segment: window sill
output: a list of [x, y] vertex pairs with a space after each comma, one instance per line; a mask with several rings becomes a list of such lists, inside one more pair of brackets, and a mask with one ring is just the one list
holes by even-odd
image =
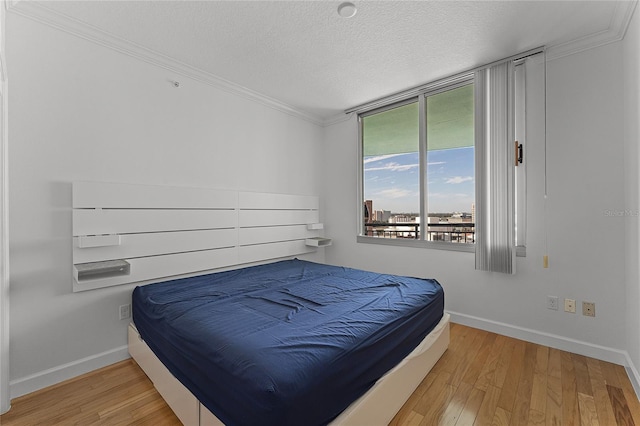
[[475, 245], [471, 244], [443, 242], [436, 242], [411, 239], [397, 239], [373, 237], [361, 235], [357, 237], [357, 243], [376, 244], [394, 246], [414, 247], [465, 252], [475, 252]]
[[[475, 244], [456, 243], [446, 242], [436, 242], [411, 239], [395, 239], [374, 237], [358, 235], [357, 238], [357, 243], [374, 244], [384, 245], [422, 248], [442, 250], [464, 252], [475, 253]], [[526, 257], [526, 247], [522, 246], [518, 246], [516, 249], [516, 257]]]

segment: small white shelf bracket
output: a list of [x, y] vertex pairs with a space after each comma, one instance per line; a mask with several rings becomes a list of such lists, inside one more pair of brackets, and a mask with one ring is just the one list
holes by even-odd
[[306, 238], [304, 243], [308, 246], [317, 247], [324, 247], [332, 245], [332, 239], [328, 238], [320, 237], [313, 237], [311, 238]]

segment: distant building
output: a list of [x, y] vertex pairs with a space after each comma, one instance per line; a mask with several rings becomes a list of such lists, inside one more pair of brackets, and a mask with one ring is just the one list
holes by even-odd
[[375, 212], [375, 220], [378, 222], [387, 222], [390, 220], [391, 216], [391, 212], [387, 210], [378, 210], [376, 211]]
[[414, 218], [410, 216], [404, 215], [393, 215], [395, 216], [391, 217], [389, 221], [393, 223], [406, 223], [413, 222]]
[[[363, 208], [364, 223], [366, 224], [369, 223], [374, 220], [374, 217], [373, 204], [372, 200], [365, 200]], [[373, 236], [373, 229], [365, 226], [365, 235], [369, 236]]]
[[474, 223], [476, 222], [475, 217], [475, 203], [472, 203], [471, 208], [471, 222]]
[[364, 215], [365, 223], [369, 222], [374, 220], [373, 200], [366, 200], [364, 203]]

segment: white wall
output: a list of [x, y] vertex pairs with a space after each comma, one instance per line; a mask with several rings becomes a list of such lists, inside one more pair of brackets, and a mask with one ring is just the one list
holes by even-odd
[[[328, 263], [439, 279], [445, 290], [446, 309], [454, 313], [453, 320], [581, 353], [624, 363], [625, 331], [625, 281], [624, 218], [606, 216], [606, 210], [624, 210], [623, 140], [622, 123], [622, 47], [620, 42], [549, 61], [548, 66], [548, 136], [547, 145], [548, 197], [545, 217], [544, 210], [544, 162], [543, 121], [529, 127], [527, 154], [528, 180], [528, 198], [527, 257], [517, 259], [517, 274], [513, 276], [474, 271], [474, 255], [469, 253], [357, 243], [356, 197], [357, 165], [357, 134], [355, 117], [327, 128], [325, 136], [325, 169], [334, 171], [325, 180], [324, 199], [326, 204], [325, 233], [335, 241], [325, 254]], [[583, 301], [596, 302], [596, 318], [546, 309], [546, 295], [577, 299], [579, 312]], [[543, 94], [539, 86], [529, 94], [538, 100]], [[549, 254], [549, 269], [543, 269], [542, 256]]]
[[[181, 185], [257, 191], [321, 194], [327, 236], [334, 238], [334, 245], [325, 251], [329, 263], [402, 274], [437, 277], [446, 290], [446, 307], [460, 321], [619, 362], [618, 349], [627, 349], [635, 366], [640, 366], [638, 251], [639, 219], [607, 216], [604, 212], [638, 208], [638, 12], [624, 41], [554, 60], [548, 63], [548, 161], [549, 195], [545, 217], [542, 193], [544, 154], [540, 127], [531, 130], [528, 149], [529, 195], [527, 258], [519, 258], [515, 277], [475, 271], [473, 254], [356, 243], [357, 139], [355, 117], [325, 129], [229, 93], [189, 79], [15, 15], [9, 15], [7, 53], [10, 80], [9, 121], [11, 272], [11, 374], [13, 396], [123, 357], [127, 322], [117, 320], [117, 306], [129, 302], [132, 285], [73, 294], [71, 290], [71, 181], [86, 180]], [[596, 302], [596, 318], [545, 309], [546, 294]], [[550, 269], [542, 269], [543, 254], [550, 255]], [[180, 80], [181, 88], [174, 88], [169, 80]]]
[[[180, 76], [125, 55], [13, 14], [8, 15], [7, 63], [11, 82], [9, 104], [11, 315], [10, 376], [14, 396], [122, 358], [126, 353], [126, 322], [118, 320], [118, 306], [129, 302], [133, 284], [72, 294], [71, 257], [71, 182], [77, 180], [157, 184], [319, 195], [322, 169], [315, 159], [321, 157], [323, 129], [318, 126], [244, 98]], [[310, 258], [323, 261], [322, 250]], [[180, 80], [180, 88], [173, 87], [170, 80]]]
[[640, 13], [637, 6], [623, 43], [624, 97], [625, 183], [626, 208], [630, 213], [626, 218], [626, 241], [625, 248], [626, 270], [627, 348], [633, 365], [632, 369], [636, 379], [636, 392], [640, 395], [640, 376], [638, 372], [640, 365], [640, 268], [639, 264], [640, 254], [639, 244], [640, 238], [640, 218], [638, 214], [640, 210], [640, 176], [638, 171], [640, 166], [640, 135], [638, 122], [640, 118]]

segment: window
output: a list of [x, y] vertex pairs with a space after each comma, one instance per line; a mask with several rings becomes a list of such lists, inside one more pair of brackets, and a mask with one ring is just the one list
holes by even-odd
[[362, 189], [363, 199], [362, 236], [400, 241], [413, 245], [415, 241], [441, 243], [474, 244], [474, 206], [475, 202], [474, 145], [474, 93], [472, 81], [467, 80], [460, 84], [424, 94], [412, 99], [361, 115], [360, 120], [362, 140]]
[[474, 225], [475, 213], [474, 132], [474, 101], [473, 84], [468, 85], [426, 96], [427, 190], [427, 229], [426, 240], [431, 241], [440, 241], [456, 243], [474, 243], [475, 239]]
[[525, 59], [506, 61], [449, 79], [449, 83], [438, 83], [411, 91], [408, 99], [359, 113], [361, 177], [359, 221], [361, 225], [358, 241], [397, 245], [406, 245], [476, 252], [476, 268], [485, 270], [514, 272], [514, 254], [524, 255], [526, 224], [526, 165], [517, 163], [516, 153], [525, 151], [526, 121], [526, 98]]
[[364, 235], [383, 238], [419, 238], [420, 210], [420, 188], [421, 182], [419, 136], [419, 102], [415, 100], [404, 105], [400, 105], [362, 118], [363, 153], [364, 227]]

